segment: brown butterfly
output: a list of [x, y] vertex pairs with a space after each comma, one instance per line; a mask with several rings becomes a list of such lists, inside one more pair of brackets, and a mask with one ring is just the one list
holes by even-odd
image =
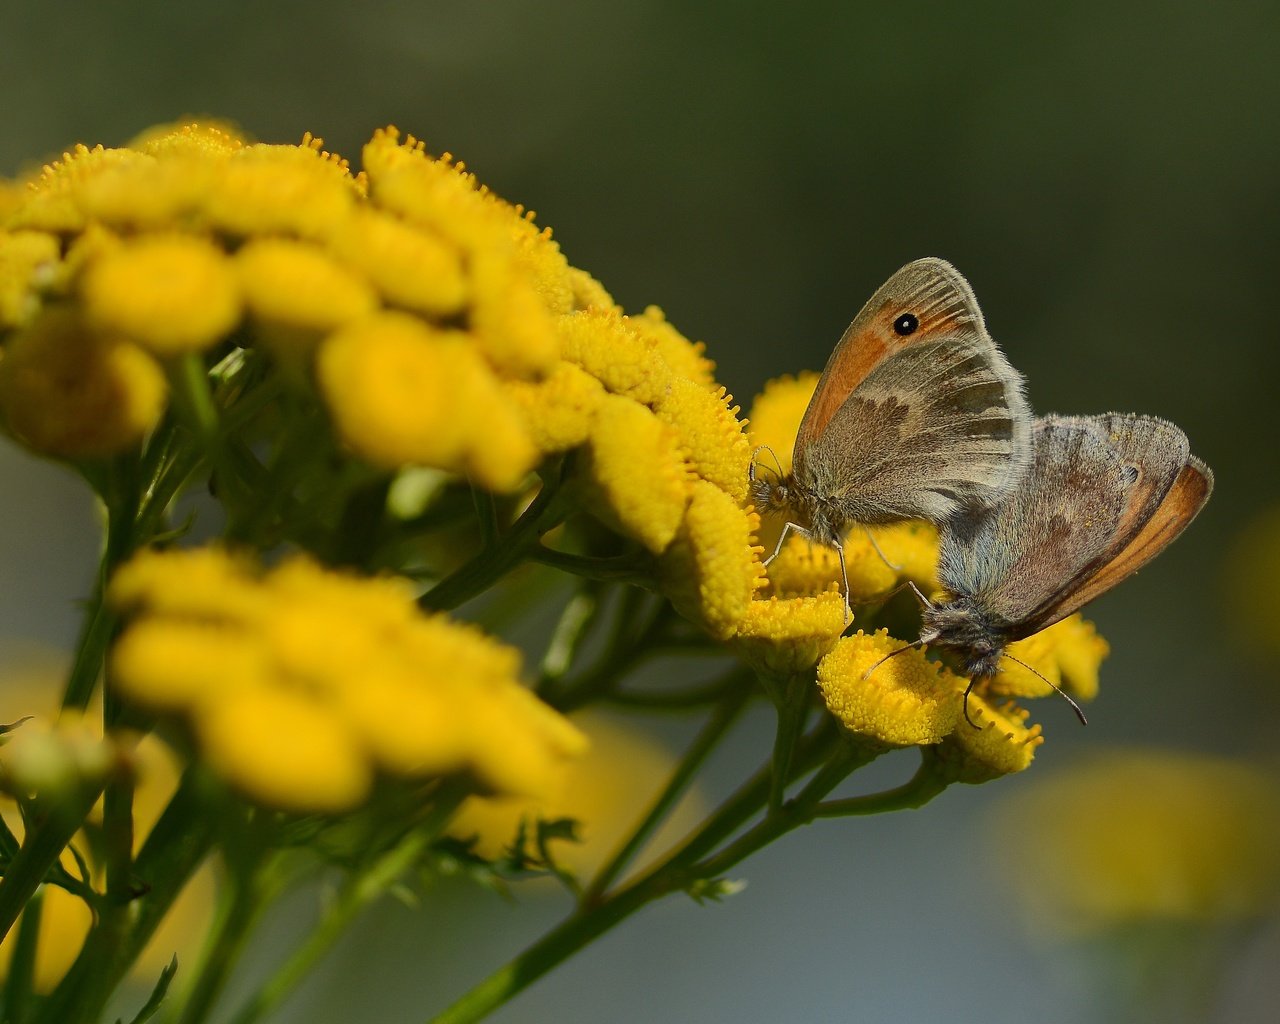
[[1030, 413], [1023, 395], [1023, 382], [988, 335], [975, 296], [965, 279], [946, 261], [927, 257], [900, 268], [866, 303], [834, 349], [803, 418], [794, 446], [792, 473], [775, 481], [759, 478], [752, 465], [752, 497], [760, 512], [786, 514], [789, 518], [770, 562], [792, 529], [837, 550], [844, 571], [841, 533], [850, 521], [871, 524], [918, 518], [941, 524], [961, 513], [993, 508], [1019, 481], [1030, 462]]
[[[996, 675], [1008, 644], [1036, 633], [1069, 615], [1141, 568], [1175, 539], [1208, 501], [1214, 475], [1202, 461], [1191, 455], [1186, 435], [1172, 423], [1155, 417], [1110, 414], [1086, 417], [1045, 417], [1034, 422], [1033, 462], [1023, 483], [995, 509], [974, 516], [960, 515], [943, 526], [940, 535], [938, 578], [949, 596], [943, 603], [925, 603], [919, 642], [958, 651], [970, 682], [965, 699], [977, 684]], [[1084, 717], [1077, 704], [1067, 697], [1083, 722]]]

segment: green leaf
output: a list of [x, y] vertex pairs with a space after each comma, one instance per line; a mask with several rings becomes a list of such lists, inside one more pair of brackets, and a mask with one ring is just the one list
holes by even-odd
[[746, 880], [734, 880], [722, 878], [714, 879], [699, 879], [688, 887], [687, 892], [694, 900], [701, 904], [708, 902], [720, 902], [729, 897], [737, 895], [745, 889], [747, 885]]
[[[157, 982], [150, 996], [146, 1002], [132, 1019], [130, 1024], [143, 1024], [153, 1016], [159, 1008], [178, 969], [178, 961], [175, 953], [168, 965], [163, 969]], [[123, 1024], [123, 1018], [118, 1018], [115, 1024]]]

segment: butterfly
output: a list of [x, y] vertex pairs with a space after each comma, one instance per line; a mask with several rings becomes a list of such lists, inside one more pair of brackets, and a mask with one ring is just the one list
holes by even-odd
[[751, 494], [757, 510], [789, 517], [770, 562], [792, 530], [837, 550], [848, 595], [841, 536], [848, 523], [876, 524], [914, 518], [944, 523], [961, 513], [993, 508], [1014, 488], [1031, 461], [1030, 412], [1023, 394], [1023, 381], [991, 339], [971, 287], [957, 270], [942, 259], [924, 258], [902, 267], [875, 292], [835, 346], [804, 415], [795, 442], [791, 473], [771, 481], [759, 476], [752, 461]]
[[[970, 682], [965, 694], [965, 714], [968, 719], [968, 697], [975, 685], [996, 675], [1008, 644], [1034, 634], [1068, 616], [1145, 565], [1181, 534], [1208, 500], [1214, 483], [1210, 468], [1191, 453], [1186, 435], [1170, 421], [1148, 416], [1111, 414], [1081, 417], [1048, 416], [1033, 422], [1033, 461], [1021, 485], [994, 508], [980, 514], [956, 516], [940, 529], [938, 577], [948, 597], [940, 603], [924, 602], [920, 639], [905, 650], [925, 644], [957, 651]], [[1067, 697], [1083, 722], [1084, 717], [1077, 704]]]

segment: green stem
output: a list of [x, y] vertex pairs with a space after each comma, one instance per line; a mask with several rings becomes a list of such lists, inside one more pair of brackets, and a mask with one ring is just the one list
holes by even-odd
[[[134, 873], [146, 889], [124, 907], [127, 913], [92, 930], [70, 970], [42, 1006], [35, 1020], [40, 1024], [64, 1024], [68, 1021], [98, 1019], [105, 1001], [143, 949], [185, 885], [212, 847], [218, 826], [195, 768], [189, 768], [172, 799], [148, 836], [134, 861]], [[115, 930], [117, 922], [128, 924], [121, 933]], [[8, 877], [0, 885], [1, 894]]]
[[530, 556], [533, 561], [585, 579], [603, 582], [621, 582], [639, 586], [653, 586], [653, 558], [647, 554], [600, 557], [577, 555], [538, 545], [531, 550]]
[[42, 918], [44, 888], [40, 887], [35, 891], [23, 910], [3, 991], [3, 1018], [6, 1024], [22, 1024], [26, 1019], [32, 993], [37, 949]]
[[929, 748], [922, 748], [922, 761], [915, 775], [903, 785], [884, 792], [839, 800], [822, 802], [813, 809], [813, 818], [862, 816], [906, 809], [918, 809], [943, 792], [949, 784], [938, 771], [935, 756]]
[[283, 1002], [345, 932], [356, 916], [400, 879], [421, 857], [428, 845], [434, 840], [437, 829], [429, 827], [416, 830], [378, 859], [366, 870], [350, 879], [339, 897], [327, 910], [323, 918], [285, 963], [231, 1018], [231, 1024], [251, 1024], [262, 1019]]
[[809, 700], [812, 677], [807, 673], [796, 673], [787, 678], [785, 684], [778, 688], [778, 696], [776, 701], [777, 719], [772, 761], [773, 769], [769, 800], [769, 809], [774, 812], [781, 807], [790, 773], [790, 763], [798, 740], [803, 731], [809, 708]]
[[541, 536], [564, 519], [568, 510], [555, 500], [560, 490], [559, 477], [544, 478], [543, 487], [534, 500], [520, 517], [498, 541], [484, 549], [473, 559], [439, 582], [418, 601], [427, 610], [450, 610], [478, 595], [527, 558]]
[[685, 754], [666, 785], [637, 827], [608, 863], [600, 870], [583, 895], [581, 902], [585, 907], [600, 903], [608, 889], [627, 867], [685, 793], [704, 762], [742, 712], [750, 695], [749, 689], [743, 686], [738, 693], [726, 700], [708, 720]]
[[28, 822], [28, 831], [21, 848], [9, 864], [0, 883], [0, 940], [6, 936], [21, 912], [58, 860], [63, 850], [80, 827], [102, 791], [102, 785], [82, 786], [58, 807], [41, 815], [39, 819]]

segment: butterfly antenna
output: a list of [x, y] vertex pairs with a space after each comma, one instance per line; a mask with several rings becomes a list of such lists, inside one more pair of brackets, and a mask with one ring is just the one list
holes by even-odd
[[761, 451], [768, 451], [772, 457], [777, 467], [776, 474], [777, 479], [781, 481], [785, 476], [781, 469], [781, 464], [772, 448], [766, 445], [760, 445], [753, 452], [749, 470], [749, 480], [754, 482], [756, 478], [758, 468], [769, 468], [767, 467], [758, 467], [757, 463], [757, 459]]
[[864, 526], [863, 528], [870, 543], [876, 553], [881, 559], [887, 567], [896, 572], [901, 570], [903, 566], [891, 563], [879, 546], [872, 531], [868, 528]]
[[923, 646], [922, 642], [918, 640], [916, 642], [906, 645], [891, 652], [880, 659], [865, 672], [862, 677], [864, 681], [868, 679], [878, 667], [894, 657], [910, 650], [916, 650]]
[[[1082, 725], [1087, 725], [1087, 719], [1080, 705], [1069, 695], [1058, 686], [1028, 664], [1004, 651], [1002, 657], [1007, 658], [1015, 663], [1031, 672], [1043, 681], [1049, 686], [1071, 706]], [[970, 690], [973, 684], [971, 682]], [[966, 699], [968, 692], [966, 690]]]

